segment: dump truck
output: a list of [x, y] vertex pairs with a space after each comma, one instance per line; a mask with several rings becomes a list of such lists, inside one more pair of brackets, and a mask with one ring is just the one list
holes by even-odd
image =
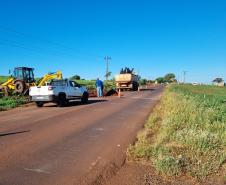
[[121, 70], [120, 74], [119, 74], [115, 76], [116, 88], [117, 90], [121, 89], [119, 90], [130, 90], [137, 91], [139, 88], [139, 76], [133, 73], [133, 69], [131, 70], [128, 68], [126, 68]]

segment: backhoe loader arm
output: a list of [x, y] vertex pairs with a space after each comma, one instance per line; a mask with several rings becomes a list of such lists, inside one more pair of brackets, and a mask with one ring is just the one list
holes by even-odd
[[7, 81], [0, 85], [3, 87], [7, 87], [9, 89], [14, 89], [14, 85], [13, 81], [14, 83], [14, 78], [9, 78]]
[[62, 72], [60, 71], [55, 72], [57, 73], [50, 73], [45, 75], [40, 81], [37, 85], [38, 86], [43, 86], [47, 84], [45, 83], [53, 79], [62, 79], [63, 77], [62, 76]]

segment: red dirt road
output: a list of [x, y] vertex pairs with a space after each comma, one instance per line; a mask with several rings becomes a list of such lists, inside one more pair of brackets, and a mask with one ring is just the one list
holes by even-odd
[[107, 179], [112, 177], [122, 165], [125, 159], [125, 152], [127, 148], [135, 139], [137, 133], [142, 127], [151, 110], [159, 99], [162, 91], [162, 87], [159, 87], [151, 91], [131, 92], [125, 93], [122, 98], [113, 97], [98, 99], [91, 99], [89, 104], [85, 105], [78, 103], [71, 103], [68, 107], [60, 108], [50, 104], [42, 108], [37, 108], [34, 106], [19, 108], [5, 112], [0, 112], [0, 185], [61, 185], [94, 184], [107, 183]]

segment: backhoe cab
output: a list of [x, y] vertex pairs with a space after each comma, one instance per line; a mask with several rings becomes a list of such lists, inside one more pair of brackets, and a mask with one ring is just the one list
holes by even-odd
[[2, 86], [2, 90], [6, 96], [11, 92], [13, 92], [17, 94], [25, 94], [27, 93], [30, 86], [34, 86], [35, 84], [34, 74], [34, 70], [33, 68], [23, 67], [18, 67], [14, 69], [12, 77], [6, 81], [6, 82], [1, 85]]
[[32, 68], [23, 67], [19, 67], [14, 69], [14, 76], [13, 74], [14, 82], [14, 86], [15, 84], [14, 89], [15, 93], [20, 93], [18, 94], [24, 93], [28, 90], [30, 86], [34, 86], [35, 84], [34, 73], [34, 69]]

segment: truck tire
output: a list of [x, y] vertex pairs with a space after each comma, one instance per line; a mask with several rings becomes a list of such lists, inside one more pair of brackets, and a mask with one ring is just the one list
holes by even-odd
[[15, 82], [14, 86], [15, 90], [14, 88], [15, 93], [17, 93], [22, 94], [25, 90], [25, 85], [23, 81], [18, 80], [18, 81]]
[[137, 82], [134, 82], [132, 86], [132, 90], [134, 91], [138, 91], [139, 85]]
[[88, 103], [89, 94], [86, 92], [84, 92], [83, 95], [82, 99], [81, 97], [81, 102], [84, 104]]
[[58, 107], [64, 107], [67, 103], [66, 95], [64, 94], [59, 94], [57, 103]]
[[44, 103], [42, 102], [36, 102], [36, 106], [40, 108], [43, 107]]

